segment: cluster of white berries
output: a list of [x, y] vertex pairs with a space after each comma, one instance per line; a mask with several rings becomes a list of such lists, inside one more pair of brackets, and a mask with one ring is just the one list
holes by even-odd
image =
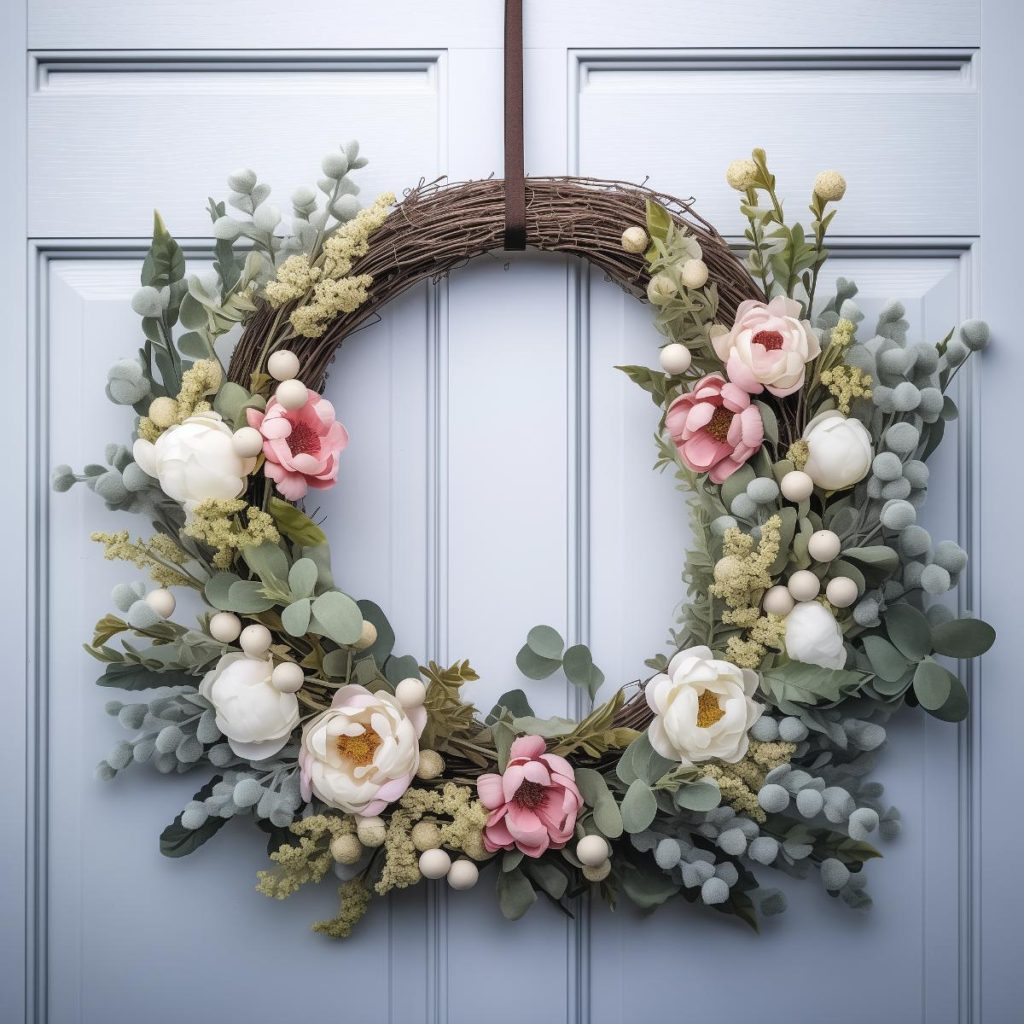
[[[807, 569], [800, 569], [791, 574], [786, 585], [776, 585], [766, 592], [763, 601], [763, 607], [766, 612], [782, 616], [788, 615], [796, 603], [811, 601], [818, 597], [821, 589], [821, 581], [815, 573]], [[822, 564], [831, 562], [841, 553], [841, 540], [832, 530], [819, 530], [812, 534], [808, 541], [808, 553], [812, 559]], [[836, 576], [827, 582], [825, 596], [834, 607], [843, 608], [850, 606], [858, 598], [858, 586], [853, 579], [843, 576]]]
[[473, 861], [465, 857], [461, 857], [453, 861], [448, 852], [438, 847], [425, 850], [420, 854], [418, 865], [420, 872], [425, 878], [435, 880], [446, 878], [450, 887], [455, 890], [462, 891], [474, 888], [479, 878], [479, 870]]
[[[271, 377], [279, 382], [275, 390], [275, 396], [280, 405], [288, 411], [294, 411], [304, 407], [308, 400], [308, 388], [298, 377], [300, 362], [298, 356], [290, 350], [282, 349], [272, 353], [267, 360], [267, 370]], [[253, 458], [259, 455], [263, 448], [263, 437], [259, 431], [253, 427], [245, 426], [234, 432], [232, 441], [235, 452], [242, 458]]]
[[[664, 305], [678, 294], [679, 286], [689, 290], [701, 289], [709, 278], [709, 269], [701, 258], [691, 258], [683, 261], [674, 268], [675, 274], [663, 272], [654, 275], [649, 282], [647, 292], [649, 300], [656, 305]], [[664, 373], [674, 376], [684, 373], [689, 369], [692, 357], [688, 347], [678, 343], [672, 343], [661, 348], [660, 359]], [[646, 251], [650, 243], [650, 238], [644, 228], [635, 225], [627, 228], [622, 234], [621, 241], [623, 249], [629, 253], [638, 254]]]

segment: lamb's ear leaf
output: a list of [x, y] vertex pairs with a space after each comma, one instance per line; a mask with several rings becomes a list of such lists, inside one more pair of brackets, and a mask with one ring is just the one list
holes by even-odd
[[[197, 829], [186, 829], [182, 823], [183, 811], [161, 832], [159, 844], [161, 853], [168, 857], [180, 857], [188, 855], [200, 847], [225, 825], [229, 819], [212, 815]], [[216, 775], [194, 795], [193, 801], [203, 801], [212, 795], [215, 786], [223, 777]]]

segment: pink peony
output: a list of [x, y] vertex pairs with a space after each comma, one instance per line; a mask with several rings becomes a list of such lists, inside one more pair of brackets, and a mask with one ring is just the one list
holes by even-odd
[[666, 414], [666, 426], [683, 462], [694, 472], [708, 473], [713, 483], [720, 484], [750, 459], [761, 447], [764, 437], [763, 424], [759, 410], [751, 404], [750, 395], [741, 387], [726, 380], [718, 373], [708, 375], [697, 382], [691, 390], [673, 401]]
[[477, 779], [479, 800], [490, 812], [484, 830], [483, 843], [489, 852], [517, 848], [528, 857], [537, 858], [549, 849], [560, 849], [572, 838], [577, 815], [584, 801], [575, 783], [573, 768], [564, 758], [546, 752], [545, 741], [538, 735], [519, 737], [511, 745], [509, 762], [503, 774], [484, 774]]
[[340, 452], [348, 445], [348, 431], [336, 419], [333, 404], [308, 388], [308, 402], [299, 410], [286, 410], [274, 396], [268, 401], [265, 413], [254, 409], [247, 410], [248, 425], [260, 431], [264, 439], [263, 450], [266, 459], [264, 471], [285, 498], [295, 501], [305, 496], [309, 487], [324, 488], [331, 486], [337, 478]]
[[716, 353], [725, 365], [729, 380], [753, 394], [759, 394], [766, 388], [775, 397], [785, 397], [800, 389], [804, 383], [805, 364], [820, 355], [820, 343], [809, 321], [799, 319], [800, 303], [783, 295], [766, 303], [755, 300], [746, 300], [739, 305], [733, 327], [712, 337], [712, 344]]

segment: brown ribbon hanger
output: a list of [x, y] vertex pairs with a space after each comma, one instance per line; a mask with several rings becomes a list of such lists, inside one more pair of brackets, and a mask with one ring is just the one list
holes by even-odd
[[525, 208], [523, 63], [523, 23], [522, 0], [505, 0], [504, 58], [504, 194], [505, 214], [504, 247], [506, 251], [522, 250], [526, 249]]

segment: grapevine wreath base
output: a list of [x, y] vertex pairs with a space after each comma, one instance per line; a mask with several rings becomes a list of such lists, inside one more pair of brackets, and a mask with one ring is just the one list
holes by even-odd
[[[351, 174], [366, 164], [354, 142], [325, 157], [319, 187], [296, 190], [288, 229], [253, 171], [232, 173], [228, 203], [209, 200], [215, 246], [213, 271], [193, 275], [159, 215], [132, 308], [142, 317], [143, 347], [108, 371], [107, 397], [134, 410], [132, 445], [108, 445], [105, 464], [53, 470], [59, 492], [82, 480], [114, 510], [143, 514], [152, 534], [96, 533], [108, 556], [147, 571], [155, 585], [121, 583], [87, 650], [106, 665], [98, 684], [137, 694], [106, 706], [132, 734], [98, 768], [110, 780], [133, 763], [206, 775], [194, 798], [160, 836], [166, 856], [191, 854], [234, 817], [250, 817], [267, 836], [271, 862], [257, 889], [279, 899], [332, 873], [341, 881], [338, 914], [313, 926], [327, 936], [346, 937], [375, 896], [437, 878], [460, 891], [490, 872], [503, 914], [518, 919], [541, 894], [564, 908], [585, 891], [651, 909], [678, 896], [750, 923], [784, 908], [782, 893], [759, 882], [771, 869], [802, 877], [816, 871], [827, 894], [867, 907], [863, 866], [900, 823], [869, 774], [889, 716], [905, 703], [949, 722], [965, 717], [968, 695], [945, 659], [978, 657], [995, 639], [989, 625], [929, 601], [957, 584], [968, 557], [954, 542], [935, 543], [916, 518], [929, 482], [926, 462], [957, 410], [946, 391], [970, 352], [986, 346], [987, 327], [971, 320], [937, 343], [910, 343], [902, 305], [891, 302], [868, 332], [848, 281], [824, 301], [815, 301], [826, 233], [847, 185], [836, 171], [818, 174], [811, 193], [809, 231], [787, 221], [762, 150], [727, 169], [749, 226], [742, 261], [690, 205], [631, 184], [550, 177], [526, 182], [526, 236], [535, 248], [580, 256], [653, 308], [663, 341], [657, 367], [620, 366], [658, 407], [658, 468], [670, 468], [690, 493], [693, 545], [682, 573], [689, 597], [669, 632], [669, 652], [649, 659], [650, 678], [608, 692], [589, 649], [537, 625], [516, 657], [519, 674], [537, 680], [560, 672], [592, 702], [582, 721], [536, 716], [522, 687], [512, 686], [486, 714], [470, 702], [476, 674], [467, 660], [446, 666], [399, 653], [384, 610], [335, 584], [325, 532], [300, 509], [310, 491], [339, 484], [349, 435], [321, 391], [336, 347], [402, 290], [501, 246], [505, 216], [500, 181], [420, 185], [400, 203], [387, 194], [361, 210]], [[194, 590], [208, 606], [195, 627], [174, 622], [175, 589]]]

